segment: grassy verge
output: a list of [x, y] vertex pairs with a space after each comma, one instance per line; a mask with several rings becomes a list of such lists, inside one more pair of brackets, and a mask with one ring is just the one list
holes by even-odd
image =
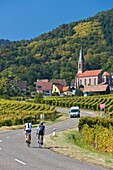
[[[49, 147], [52, 151], [62, 154], [71, 158], [79, 160], [85, 162], [91, 163], [102, 166], [108, 168], [113, 169], [113, 156], [109, 154], [104, 154], [94, 151], [91, 147], [85, 146], [80, 136], [77, 131], [75, 133], [75, 129], [73, 130], [68, 130], [56, 133], [56, 136], [54, 136], [50, 135], [46, 136], [45, 141], [45, 146]], [[76, 140], [75, 137], [72, 135], [76, 133]]]

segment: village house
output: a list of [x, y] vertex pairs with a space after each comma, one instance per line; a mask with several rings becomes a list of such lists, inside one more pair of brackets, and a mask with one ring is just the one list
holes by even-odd
[[65, 96], [70, 95], [71, 91], [70, 92], [70, 88], [71, 87], [67, 86], [67, 83], [65, 79], [54, 79], [56, 80], [52, 80], [53, 84], [52, 93], [54, 95]]
[[51, 96], [52, 92], [52, 82], [49, 82], [48, 79], [44, 79], [46, 80], [37, 80], [36, 84], [35, 82], [36, 86], [36, 89], [37, 93], [41, 93], [45, 96]]
[[50, 83], [48, 79], [43, 79], [41, 80], [37, 80], [37, 82], [35, 82], [36, 88], [37, 93], [41, 93], [45, 96], [58, 95], [67, 95], [72, 92], [70, 92], [70, 88], [71, 87], [67, 86], [67, 81], [66, 83], [65, 79], [59, 79], [51, 80], [51, 81]]
[[78, 72], [75, 78], [75, 85], [76, 89], [78, 88], [82, 88], [82, 90], [84, 93], [91, 92], [99, 92], [104, 94], [107, 93], [107, 94], [110, 93], [110, 87], [112, 83], [111, 75], [107, 72], [105, 72], [101, 69], [97, 70], [93, 70], [85, 71], [84, 66], [84, 58], [82, 50], [82, 49], [81, 47], [80, 52], [78, 63]]
[[19, 81], [18, 84], [18, 88], [19, 86], [20, 90], [26, 93], [27, 89], [27, 81]]
[[71, 94], [70, 87], [69, 86], [65, 86], [58, 84], [54, 85], [56, 84], [53, 84], [52, 94], [55, 95], [66, 96]]
[[23, 80], [17, 81], [13, 79], [9, 81], [9, 85], [10, 83], [11, 87], [14, 87], [16, 85], [20, 92], [22, 92], [26, 93], [27, 91], [27, 81], [21, 81]]

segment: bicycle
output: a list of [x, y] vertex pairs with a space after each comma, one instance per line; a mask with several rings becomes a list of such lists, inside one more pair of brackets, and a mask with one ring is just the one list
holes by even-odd
[[28, 132], [26, 132], [26, 143], [27, 147], [30, 147], [31, 141], [31, 134]]
[[40, 149], [43, 145], [43, 135], [38, 135], [38, 141], [39, 147]]

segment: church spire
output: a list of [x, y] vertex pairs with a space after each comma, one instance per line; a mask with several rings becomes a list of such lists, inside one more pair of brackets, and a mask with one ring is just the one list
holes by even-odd
[[84, 62], [83, 51], [82, 50], [82, 46], [81, 46], [79, 58], [79, 62]]
[[78, 74], [81, 73], [85, 72], [84, 71], [84, 58], [83, 54], [82, 45], [81, 47], [79, 56], [78, 65]]

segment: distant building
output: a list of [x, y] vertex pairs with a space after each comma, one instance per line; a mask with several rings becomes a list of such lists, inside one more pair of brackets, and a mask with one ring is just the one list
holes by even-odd
[[99, 93], [100, 94], [109, 94], [110, 93], [110, 89], [108, 84], [103, 84], [105, 85], [98, 84], [100, 85], [95, 85], [85, 86], [83, 90], [82, 90], [84, 94], [86, 94], [90, 92], [93, 92], [97, 94]]
[[19, 88], [20, 88], [21, 91], [26, 92], [27, 90], [27, 81], [20, 81], [17, 83]]
[[[98, 91], [98, 89], [99, 89], [101, 93], [101, 87], [104, 91], [106, 89], [102, 87], [106, 87], [102, 85], [108, 84], [107, 85], [111, 86], [112, 82], [111, 75], [107, 72], [105, 72], [101, 69], [97, 70], [93, 70], [85, 71], [84, 68], [84, 59], [82, 49], [81, 47], [80, 52], [78, 63], [78, 72], [75, 78], [75, 87], [78, 88], [82, 87], [83, 91], [88, 92], [89, 92], [90, 91], [89, 90], [87, 91], [86, 89], [87, 85], [90, 90], [91, 93], [92, 92], [96, 91], [94, 90]], [[109, 92], [109, 90], [106, 91]], [[97, 86], [100, 85], [102, 86]]]
[[61, 95], [70, 95], [71, 93], [70, 87], [68, 86], [63, 86], [59, 84], [55, 84], [57, 85], [53, 84], [52, 94]]
[[47, 81], [49, 80], [37, 80], [36, 84], [35, 82], [36, 86], [36, 89], [37, 93], [41, 93], [45, 96], [51, 96], [52, 92], [52, 83], [50, 82]]

